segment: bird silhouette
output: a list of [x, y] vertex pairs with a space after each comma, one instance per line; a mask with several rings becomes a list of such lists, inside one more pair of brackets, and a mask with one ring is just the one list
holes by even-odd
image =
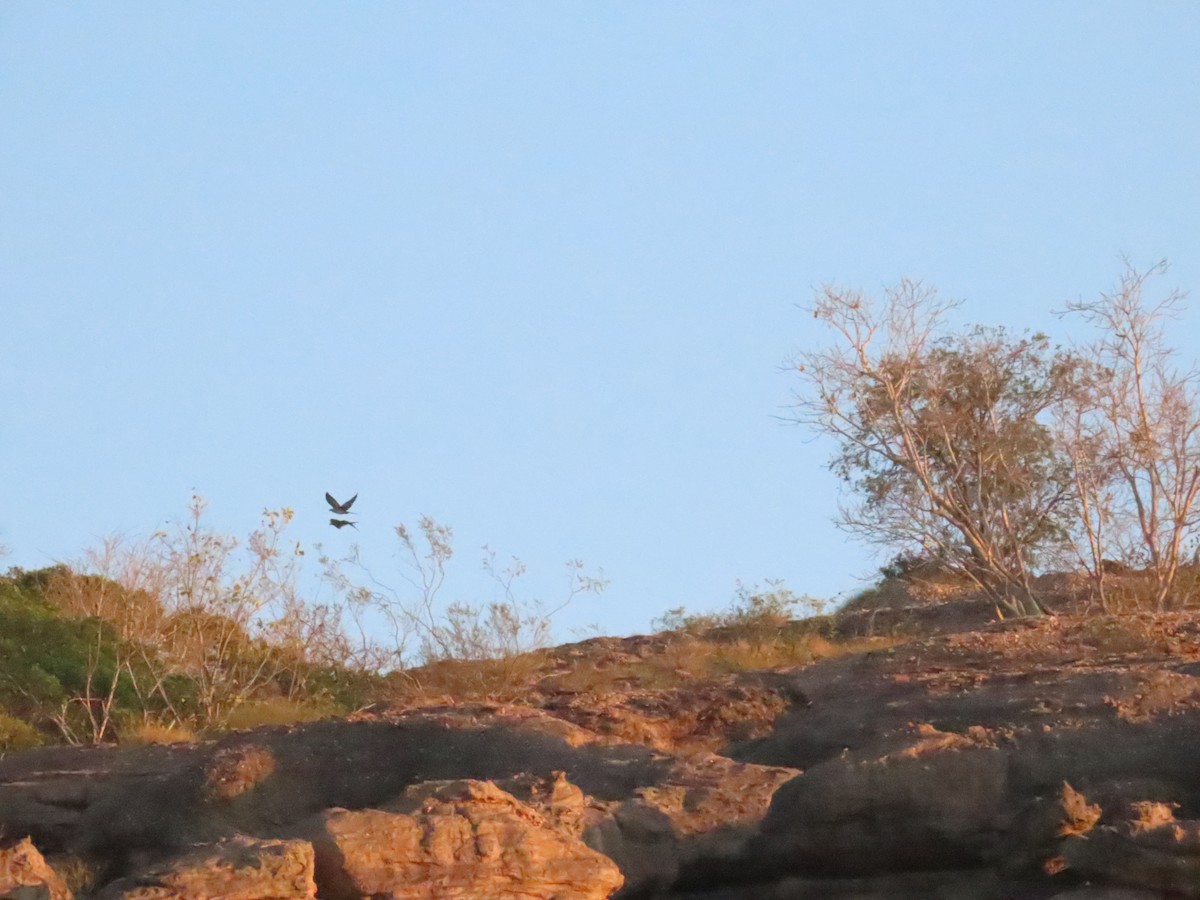
[[340, 514], [344, 514], [348, 513], [351, 507], [357, 498], [357, 493], [343, 504], [338, 502], [331, 494], [327, 492], [325, 497], [330, 506], [332, 512]]
[[347, 525], [356, 528], [358, 527], [354, 522], [344, 519], [330, 518], [330, 524], [339, 530]]

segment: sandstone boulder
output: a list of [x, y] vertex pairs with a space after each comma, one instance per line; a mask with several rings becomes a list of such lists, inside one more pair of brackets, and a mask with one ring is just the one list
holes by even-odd
[[677, 760], [659, 784], [639, 788], [632, 798], [609, 806], [606, 815], [592, 818], [583, 835], [588, 845], [617, 861], [631, 891], [647, 892], [706, 885], [723, 880], [729, 868], [745, 868], [743, 856], [778, 788], [800, 773], [794, 769], [740, 763], [715, 754], [699, 753]]
[[516, 895], [549, 900], [597, 900], [607, 897], [624, 882], [615, 863], [551, 826], [540, 814], [489, 782], [462, 780], [414, 785], [386, 809], [328, 809], [302, 828], [315, 848], [317, 877], [323, 899], [342, 900], [376, 897], [416, 900], [420, 898], [491, 898]]
[[72, 894], [61, 877], [52, 870], [34, 845], [27, 837], [18, 841], [0, 843], [0, 900], [71, 900]]
[[526, 773], [493, 782], [502, 790], [510, 794], [520, 802], [538, 812], [547, 824], [561, 834], [573, 838], [582, 838], [589, 826], [605, 817], [607, 808], [612, 805], [597, 801], [568, 780], [564, 772], [554, 772], [547, 776]]

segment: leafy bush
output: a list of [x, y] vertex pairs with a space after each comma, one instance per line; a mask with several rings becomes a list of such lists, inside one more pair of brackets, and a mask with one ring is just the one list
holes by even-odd
[[26, 722], [0, 711], [0, 756], [4, 753], [28, 749], [44, 744], [44, 738], [33, 726]]
[[112, 686], [112, 702], [131, 711], [139, 706], [131, 681], [118, 673], [116, 641], [112, 629], [99, 619], [64, 619], [36, 590], [44, 573], [26, 573], [0, 581], [0, 658], [5, 662], [0, 674], [0, 704], [29, 722], [55, 724], [68, 739], [82, 734], [90, 727], [99, 685]]

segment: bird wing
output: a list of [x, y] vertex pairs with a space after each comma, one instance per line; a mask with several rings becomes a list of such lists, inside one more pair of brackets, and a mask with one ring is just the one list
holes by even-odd
[[326, 492], [325, 494], [325, 498], [334, 512], [344, 512], [344, 510], [335, 498], [330, 493]]
[[346, 503], [342, 505], [340, 511], [344, 513], [349, 511], [351, 507], [357, 498], [357, 494], [354, 494]]

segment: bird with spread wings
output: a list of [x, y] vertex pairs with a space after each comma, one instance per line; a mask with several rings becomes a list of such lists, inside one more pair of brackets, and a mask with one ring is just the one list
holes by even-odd
[[[329, 492], [325, 492], [325, 498], [330, 507], [330, 511], [338, 515], [344, 515], [348, 514], [351, 507], [357, 499], [357, 493], [344, 503], [339, 503]], [[357, 529], [357, 525], [352, 521], [348, 519], [338, 518], [334, 517], [329, 520], [330, 525], [340, 530], [348, 525]]]
[[325, 497], [330, 506], [331, 512], [339, 514], [344, 514], [348, 513], [351, 507], [357, 498], [357, 493], [344, 503], [339, 503], [330, 493], [326, 492]]

